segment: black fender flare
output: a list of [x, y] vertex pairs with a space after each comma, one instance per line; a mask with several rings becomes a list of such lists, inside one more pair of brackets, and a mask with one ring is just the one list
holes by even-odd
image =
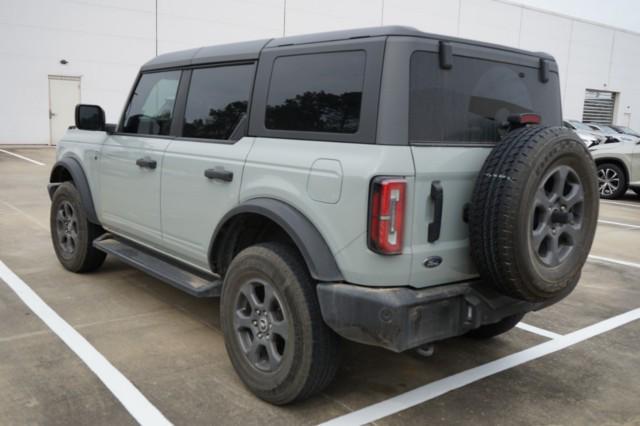
[[47, 188], [51, 199], [56, 190], [64, 181], [58, 178], [61, 169], [66, 170], [70, 176], [81, 197], [83, 207], [89, 221], [95, 224], [100, 224], [96, 213], [90, 188], [86, 175], [79, 161], [72, 157], [64, 157], [55, 163], [52, 170]]
[[226, 213], [216, 228], [213, 235], [209, 246], [208, 255], [211, 263], [213, 254], [221, 241], [218, 237], [221, 230], [228, 222], [238, 215], [249, 213], [261, 215], [269, 219], [281, 227], [297, 246], [307, 266], [311, 276], [316, 280], [323, 282], [340, 282], [344, 280], [342, 274], [328, 245], [318, 230], [306, 216], [298, 210], [286, 203], [272, 198], [254, 198], [242, 203]]

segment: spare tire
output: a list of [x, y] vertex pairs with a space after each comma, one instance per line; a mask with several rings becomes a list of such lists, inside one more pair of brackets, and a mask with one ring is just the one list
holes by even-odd
[[494, 148], [487, 158], [476, 180], [469, 215], [471, 253], [482, 279], [506, 295], [531, 302], [541, 302], [568, 294], [576, 284], [591, 247], [597, 223], [599, 204], [597, 174], [594, 162], [583, 142], [570, 130], [558, 127], [533, 126], [512, 131]]

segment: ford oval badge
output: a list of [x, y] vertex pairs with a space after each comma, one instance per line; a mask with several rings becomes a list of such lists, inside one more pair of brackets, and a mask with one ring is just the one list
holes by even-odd
[[423, 265], [427, 268], [434, 268], [440, 265], [441, 264], [443, 259], [439, 256], [430, 256], [424, 260]]

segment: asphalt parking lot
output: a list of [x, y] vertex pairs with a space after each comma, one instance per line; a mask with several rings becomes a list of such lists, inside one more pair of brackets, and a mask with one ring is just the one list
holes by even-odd
[[[543, 311], [526, 315], [525, 325], [490, 341], [477, 341], [463, 336], [437, 345], [433, 357], [423, 358], [412, 353], [395, 354], [381, 349], [346, 342], [342, 367], [335, 382], [320, 396], [295, 406], [275, 407], [259, 401], [242, 386], [227, 357], [220, 328], [218, 300], [194, 298], [110, 258], [97, 273], [78, 275], [65, 271], [55, 257], [48, 232], [49, 199], [45, 189], [55, 152], [51, 148], [13, 149], [0, 150], [0, 388], [0, 424], [136, 424], [126, 388], [107, 388], [103, 375], [119, 373], [139, 391], [141, 398], [162, 417], [176, 424], [316, 424], [332, 420], [336, 423], [415, 424], [640, 424], [640, 198], [629, 193], [622, 201], [601, 203], [600, 221], [590, 261], [585, 266], [580, 284], [567, 299]], [[84, 338], [115, 369], [97, 372], [29, 307], [15, 289], [24, 283], [73, 330]]]

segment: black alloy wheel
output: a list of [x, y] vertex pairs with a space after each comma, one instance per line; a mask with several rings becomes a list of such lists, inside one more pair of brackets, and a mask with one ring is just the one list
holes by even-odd
[[79, 236], [78, 231], [78, 219], [74, 208], [66, 199], [59, 204], [55, 219], [56, 224], [58, 245], [62, 250], [63, 256], [69, 257], [73, 255], [78, 245], [78, 240]]
[[275, 371], [281, 364], [287, 345], [289, 326], [289, 314], [285, 312], [283, 305], [273, 286], [266, 281], [255, 279], [243, 284], [238, 292], [235, 304], [236, 308], [233, 323], [236, 336], [249, 362], [259, 370], [268, 372]]
[[537, 254], [539, 260], [547, 266], [554, 267], [559, 265], [568, 258], [574, 249], [581, 231], [584, 205], [584, 191], [582, 183], [576, 172], [570, 166], [562, 165], [553, 169], [543, 178], [535, 196], [534, 207], [531, 220], [531, 241], [533, 252]]

